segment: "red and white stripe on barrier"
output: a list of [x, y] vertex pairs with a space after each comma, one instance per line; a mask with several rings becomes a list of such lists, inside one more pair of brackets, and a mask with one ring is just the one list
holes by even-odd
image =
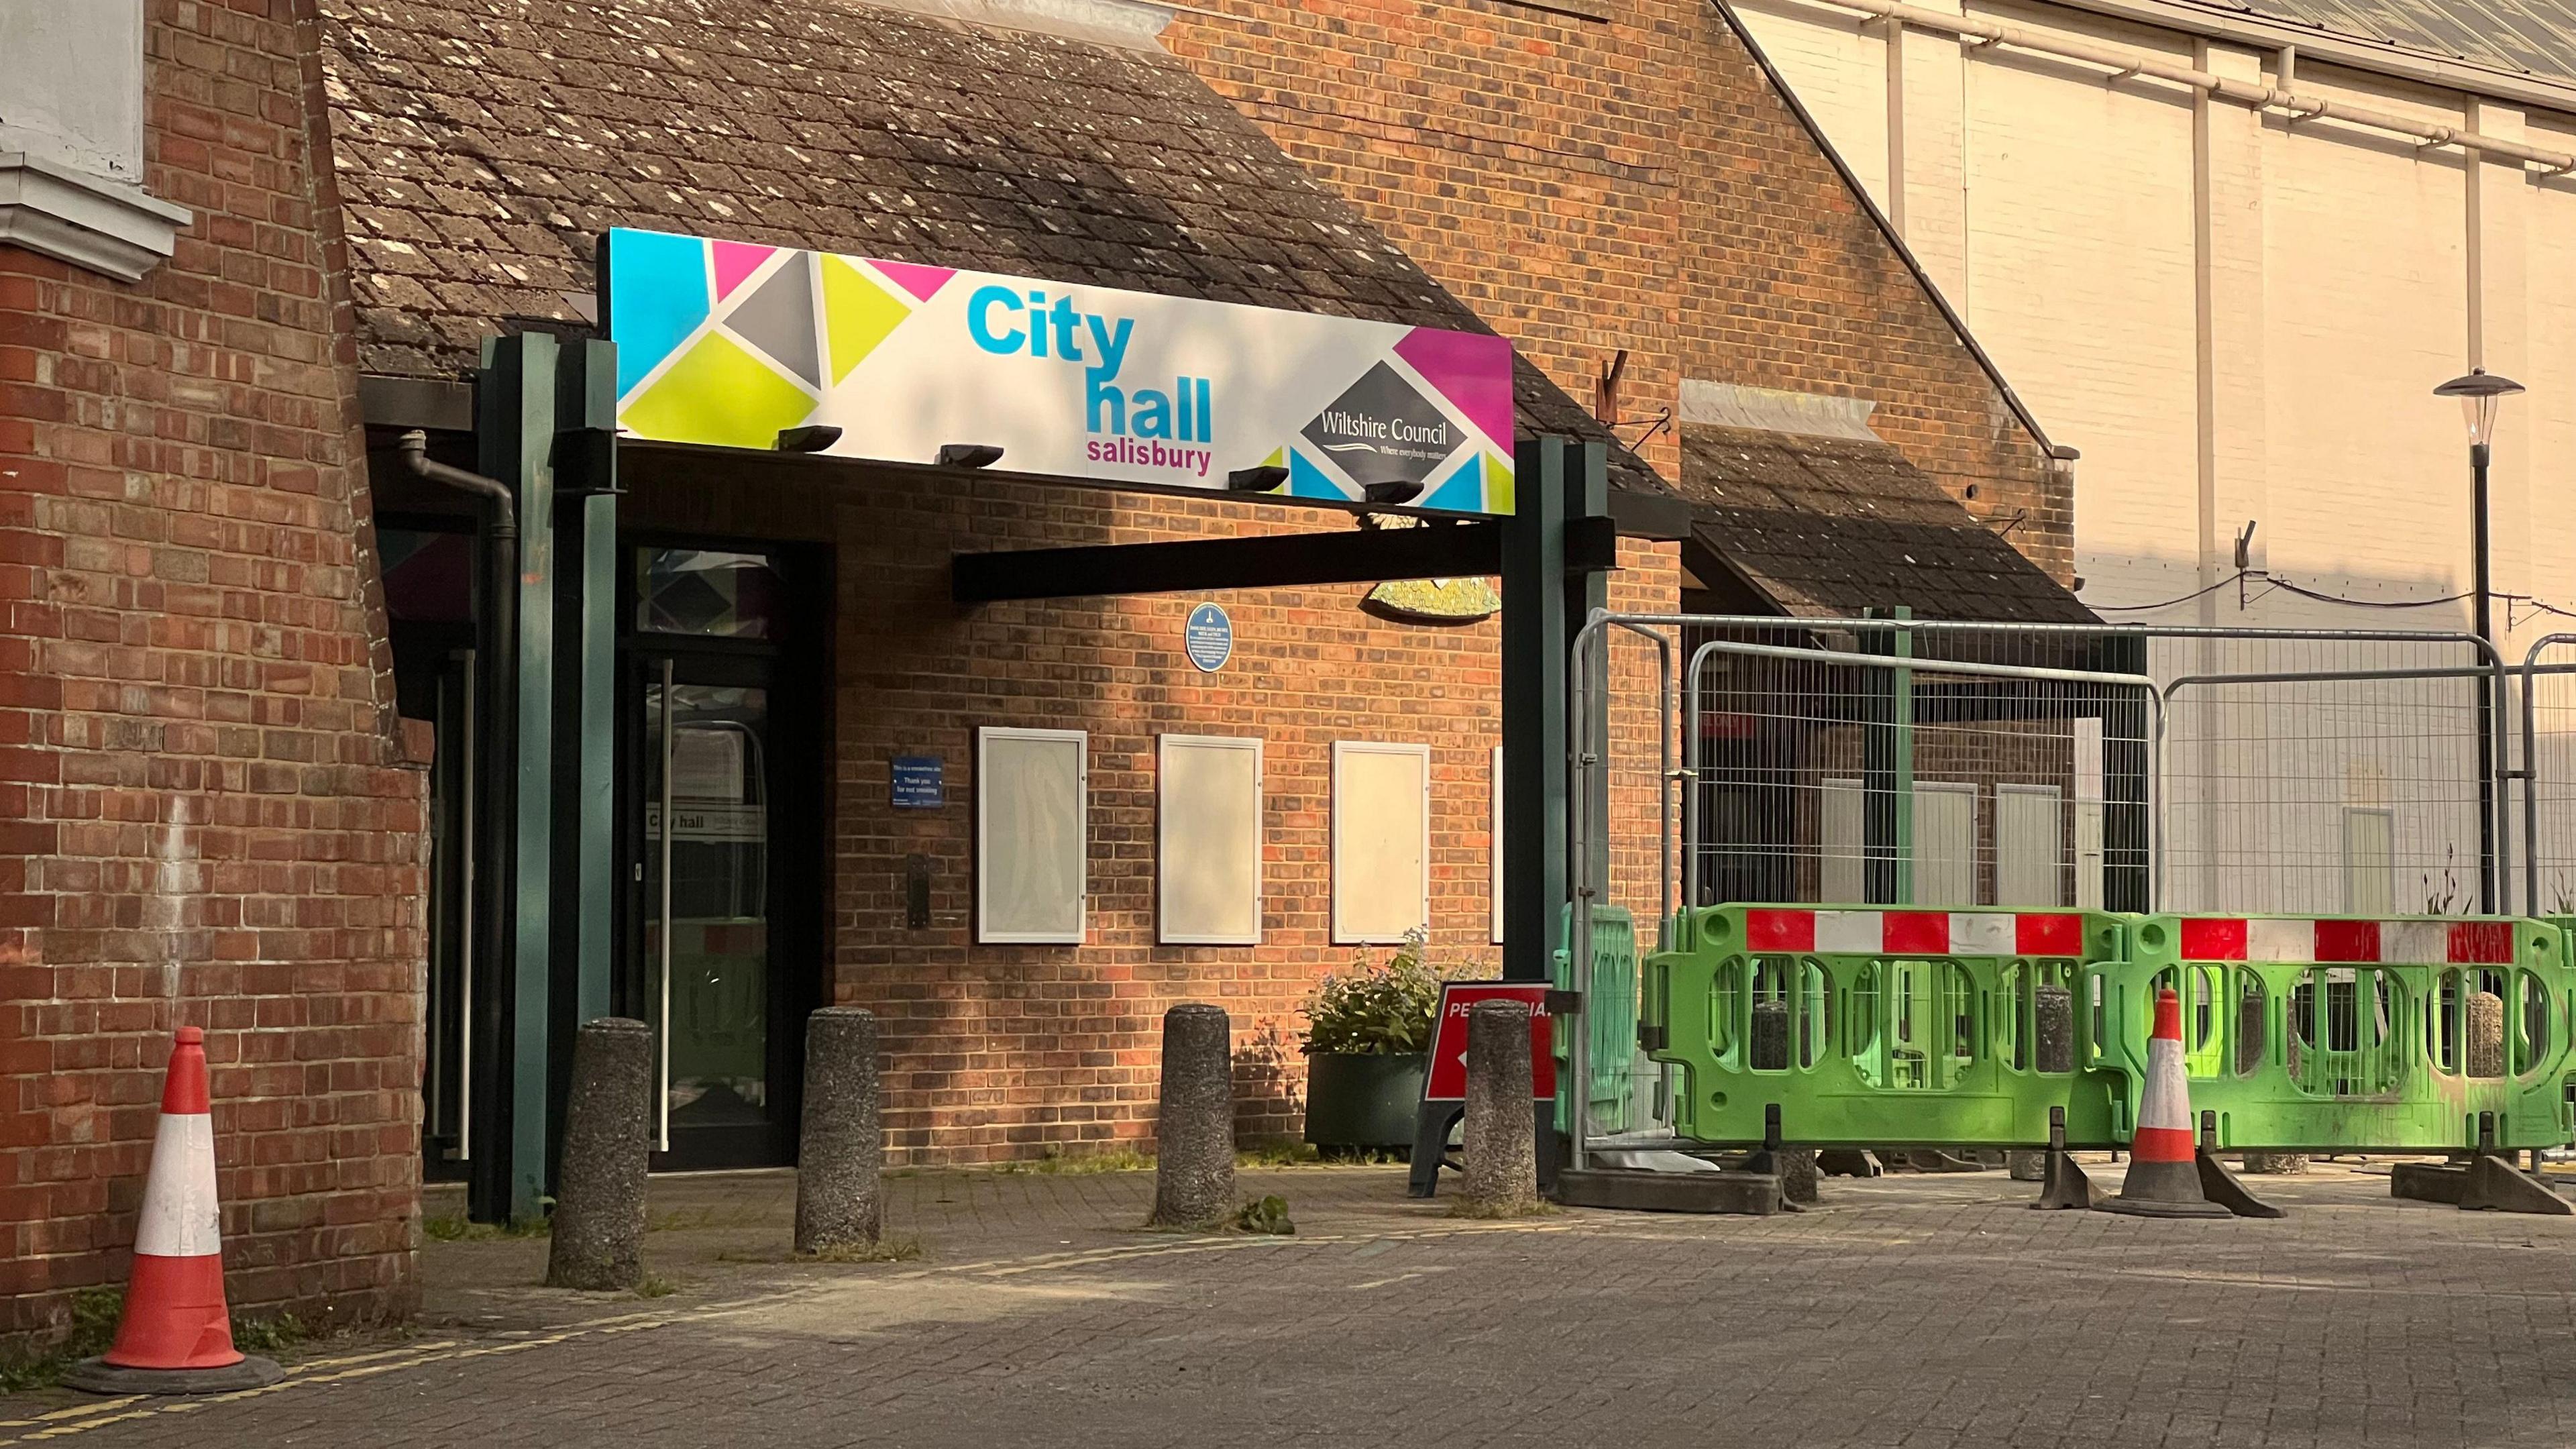
[[2185, 961], [2386, 964], [2511, 964], [2514, 953], [2513, 925], [2505, 921], [2385, 920], [2185, 917], [2180, 923], [2179, 957]]
[[1746, 910], [1747, 949], [1756, 952], [1810, 952], [1864, 954], [1908, 953], [1959, 956], [2030, 956], [2075, 957], [2082, 952], [2082, 916], [2072, 913], [2039, 913], [1759, 908]]

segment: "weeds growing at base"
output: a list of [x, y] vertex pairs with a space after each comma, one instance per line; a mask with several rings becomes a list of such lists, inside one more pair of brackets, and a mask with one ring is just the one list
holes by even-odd
[[[68, 1299], [69, 1325], [65, 1336], [36, 1354], [0, 1363], [0, 1393], [13, 1393], [52, 1387], [72, 1365], [105, 1352], [112, 1345], [122, 1312], [124, 1296], [122, 1288], [100, 1287], [79, 1291]], [[293, 1347], [315, 1336], [295, 1315], [288, 1313], [264, 1317], [232, 1316], [230, 1327], [235, 1346], [246, 1354], [273, 1354]]]
[[990, 1170], [1005, 1175], [1033, 1174], [1074, 1175], [1141, 1171], [1154, 1167], [1154, 1159], [1132, 1148], [1121, 1147], [1096, 1152], [1062, 1153], [1052, 1150], [1039, 1158], [997, 1163]]
[[102, 1353], [111, 1345], [122, 1309], [122, 1289], [102, 1287], [78, 1291], [69, 1298], [69, 1330], [65, 1337], [35, 1355], [0, 1363], [0, 1393], [11, 1393], [52, 1386], [73, 1363]]

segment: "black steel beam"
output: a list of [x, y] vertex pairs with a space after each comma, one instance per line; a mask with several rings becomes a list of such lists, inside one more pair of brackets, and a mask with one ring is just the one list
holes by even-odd
[[359, 396], [363, 421], [370, 427], [471, 433], [475, 427], [475, 386], [455, 381], [366, 374], [359, 377]]
[[[1489, 577], [1502, 571], [1502, 522], [1476, 521], [1387, 529], [957, 554], [952, 559], [952, 596], [959, 603], [1381, 581], [1416, 578]], [[1570, 565], [1598, 570], [1615, 567], [1615, 536], [1602, 518], [1577, 541], [1569, 536]]]
[[1678, 541], [1691, 538], [1694, 515], [1688, 500], [1670, 494], [1648, 493], [1621, 488], [1608, 490], [1607, 497], [1608, 512], [1622, 536], [1657, 541]]

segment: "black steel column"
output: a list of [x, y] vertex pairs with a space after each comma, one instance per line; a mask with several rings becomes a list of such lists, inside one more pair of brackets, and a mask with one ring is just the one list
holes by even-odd
[[[1524, 439], [1516, 449], [1516, 511], [1506, 525], [1503, 549], [1502, 620], [1504, 795], [1504, 976], [1514, 980], [1548, 980], [1569, 919], [1571, 842], [1568, 804], [1570, 648], [1590, 610], [1606, 601], [1605, 571], [1616, 557], [1601, 558], [1588, 535], [1608, 529], [1606, 451], [1602, 444], [1555, 437]], [[1595, 830], [1593, 878], [1600, 882], [1607, 858], [1607, 824]]]
[[479, 819], [491, 829], [476, 863], [476, 991], [475, 1150], [469, 1175], [468, 1214], [477, 1221], [526, 1220], [543, 1216], [549, 1142], [549, 1065], [553, 663], [554, 483], [559, 345], [551, 335], [529, 333], [486, 340], [476, 393], [479, 471], [506, 484], [516, 497], [519, 532], [515, 639], [493, 651]]
[[556, 378], [555, 493], [554, 670], [548, 1052], [548, 1191], [552, 1193], [572, 1081], [573, 1051], [580, 1025], [610, 1015], [613, 913], [617, 895], [614, 852], [615, 678], [618, 500], [615, 466], [615, 345], [586, 338], [562, 344]]
[[1547, 980], [1568, 894], [1566, 781], [1568, 652], [1573, 628], [1566, 618], [1570, 592], [1565, 586], [1565, 506], [1584, 463], [1578, 445], [1564, 438], [1538, 437], [1519, 442], [1515, 464], [1516, 511], [1506, 526], [1502, 577], [1502, 738], [1504, 758], [1504, 977], [1515, 980]]

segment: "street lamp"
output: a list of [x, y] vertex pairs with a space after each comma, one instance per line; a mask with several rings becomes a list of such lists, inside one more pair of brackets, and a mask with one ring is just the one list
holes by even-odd
[[[2474, 630], [2479, 638], [2493, 647], [2488, 482], [2491, 449], [2502, 398], [2525, 391], [2520, 383], [2480, 368], [2437, 386], [2434, 395], [2460, 399], [2468, 430], [2472, 473]], [[2479, 688], [2477, 703], [2482, 852], [2481, 859], [2481, 911], [2490, 914], [2496, 909], [2496, 836], [2492, 683]]]

